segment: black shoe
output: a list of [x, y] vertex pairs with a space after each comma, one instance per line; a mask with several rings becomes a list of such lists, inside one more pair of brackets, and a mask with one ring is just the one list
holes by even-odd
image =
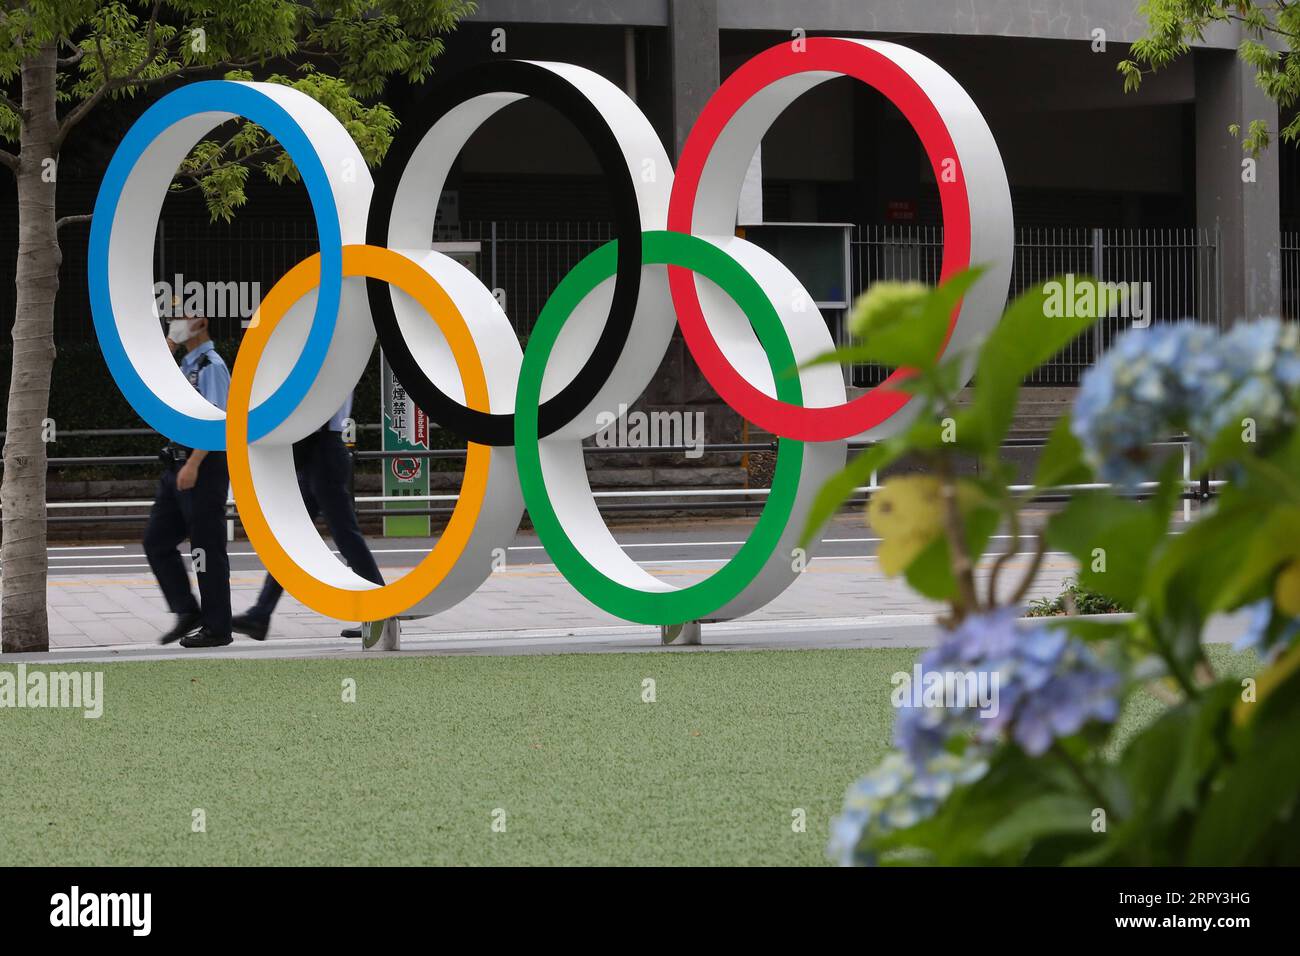
[[230, 634], [218, 635], [212, 632], [206, 625], [202, 625], [190, 632], [180, 640], [180, 645], [187, 648], [198, 648], [221, 647], [233, 643], [233, 638]]
[[166, 645], [174, 642], [188, 634], [201, 624], [202, 617], [200, 612], [196, 611], [178, 615], [176, 625], [161, 637], [160, 643]]
[[353, 639], [360, 639], [362, 636], [362, 630], [359, 626], [354, 628], [350, 627], [341, 630], [340, 635], [341, 637]]
[[232, 631], [247, 636], [256, 641], [265, 641], [269, 627], [268, 620], [245, 613], [232, 618]]

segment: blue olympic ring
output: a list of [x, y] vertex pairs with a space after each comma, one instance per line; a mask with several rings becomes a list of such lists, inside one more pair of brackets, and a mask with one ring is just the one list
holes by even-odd
[[220, 419], [199, 419], [167, 405], [141, 378], [127, 354], [117, 328], [109, 289], [109, 249], [113, 223], [125, 184], [142, 155], [159, 136], [176, 123], [201, 112], [233, 113], [257, 123], [272, 135], [293, 160], [306, 187], [316, 219], [321, 260], [321, 279], [314, 317], [304, 347], [288, 376], [277, 389], [250, 412], [249, 439], [254, 442], [279, 426], [307, 395], [326, 357], [338, 317], [342, 284], [342, 240], [338, 209], [322, 162], [304, 130], [281, 105], [255, 88], [239, 82], [217, 80], [194, 83], [171, 92], [152, 105], [130, 129], [110, 162], [95, 205], [90, 236], [88, 277], [92, 315], [108, 368], [129, 403], [153, 429], [184, 445], [216, 451], [225, 450], [225, 422]]

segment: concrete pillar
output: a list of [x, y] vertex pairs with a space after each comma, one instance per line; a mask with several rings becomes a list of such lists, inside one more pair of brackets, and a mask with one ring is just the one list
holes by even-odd
[[1235, 51], [1195, 51], [1196, 122], [1196, 184], [1197, 224], [1204, 228], [1220, 228], [1223, 323], [1281, 313], [1279, 145], [1275, 143], [1254, 161], [1253, 182], [1248, 180], [1240, 138], [1231, 136], [1227, 127], [1238, 123], [1244, 136], [1252, 120], [1263, 119], [1276, 135], [1278, 128], [1278, 106], [1255, 85], [1255, 69], [1240, 61]]
[[690, 621], [681, 624], [673, 625], [665, 625], [660, 627], [662, 644], [678, 646], [698, 646], [702, 644], [702, 636], [701, 621]]
[[400, 621], [397, 617], [380, 621], [361, 623], [363, 650], [392, 651], [400, 650]]
[[690, 130], [708, 98], [715, 92], [720, 82], [720, 62], [717, 0], [669, 0], [669, 40], [672, 82], [672, 111], [673, 143], [672, 156], [675, 163]]

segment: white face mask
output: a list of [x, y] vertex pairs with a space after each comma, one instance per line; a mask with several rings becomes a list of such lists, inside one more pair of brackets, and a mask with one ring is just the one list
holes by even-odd
[[196, 330], [194, 320], [180, 318], [169, 321], [168, 338], [178, 345], [184, 344], [192, 337]]

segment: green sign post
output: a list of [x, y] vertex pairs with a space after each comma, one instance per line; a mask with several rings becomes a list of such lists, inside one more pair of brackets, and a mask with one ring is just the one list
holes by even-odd
[[[383, 451], [426, 451], [430, 448], [429, 433], [430, 424], [426, 415], [411, 399], [394, 375], [381, 350], [381, 405], [383, 421]], [[384, 497], [427, 497], [430, 493], [430, 477], [431, 463], [429, 459], [396, 457], [384, 460]], [[384, 535], [396, 537], [430, 537], [431, 521], [429, 515], [401, 515], [402, 510], [427, 510], [429, 501], [385, 502]], [[454, 259], [471, 272], [478, 274], [481, 246], [478, 241], [443, 241], [433, 243], [432, 249]], [[437, 227], [441, 230], [454, 232], [459, 230], [459, 219], [454, 213], [455, 204], [453, 198], [450, 216], [440, 203]]]
[[[381, 350], [381, 406], [383, 418], [382, 448], [385, 452], [424, 451], [429, 449], [428, 418], [409, 397], [400, 382], [396, 380]], [[383, 493], [385, 497], [428, 496], [430, 492], [429, 459], [419, 457], [393, 457], [384, 460]], [[401, 515], [400, 511], [428, 509], [427, 499], [408, 502], [384, 502], [384, 535], [390, 537], [429, 537], [431, 520], [428, 515]]]

